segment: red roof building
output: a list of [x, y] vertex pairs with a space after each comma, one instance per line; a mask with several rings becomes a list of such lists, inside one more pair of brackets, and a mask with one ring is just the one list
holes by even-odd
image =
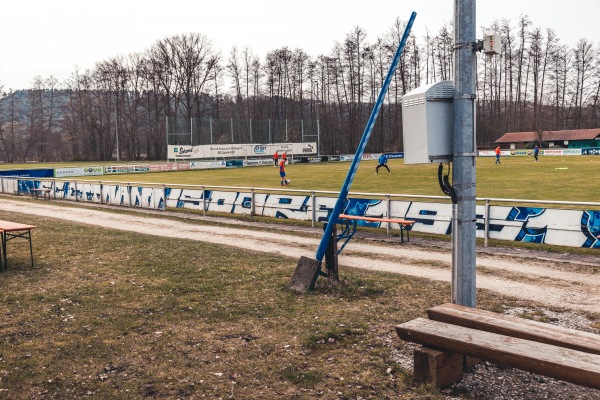
[[494, 142], [501, 145], [503, 144], [525, 144], [533, 142], [547, 142], [549, 147], [573, 147], [577, 148], [586, 147], [600, 147], [600, 127], [593, 129], [569, 130], [553, 131], [531, 132], [510, 132], [505, 134]]

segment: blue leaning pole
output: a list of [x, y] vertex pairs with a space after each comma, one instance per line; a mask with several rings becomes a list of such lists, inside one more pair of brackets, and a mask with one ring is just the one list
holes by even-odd
[[386, 93], [408, 37], [413, 23], [416, 17], [416, 12], [412, 12], [411, 16], [409, 20], [399, 45], [389, 69], [387, 75], [369, 119], [353, 160], [333, 210], [330, 216], [324, 233], [316, 252], [316, 259], [320, 265], [322, 261], [329, 243], [333, 228], [336, 223], [344, 205], [359, 164], [367, 144], [377, 117], [383, 102]]

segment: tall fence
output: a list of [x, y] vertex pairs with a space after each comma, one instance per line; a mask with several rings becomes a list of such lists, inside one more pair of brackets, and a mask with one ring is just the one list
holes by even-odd
[[[317, 223], [327, 221], [336, 202], [338, 192], [328, 191], [312, 191], [266, 188], [235, 187], [163, 184], [69, 179], [0, 177], [1, 192], [7, 194], [27, 195], [33, 193], [32, 189], [49, 189], [51, 199], [163, 210], [173, 208], [235, 214], [256, 215], [277, 218], [311, 221], [313, 226]], [[600, 249], [600, 203], [582, 202], [534, 201], [529, 200], [478, 198], [476, 209], [476, 235], [487, 242], [488, 238], [513, 241]], [[343, 210], [345, 214], [370, 217], [384, 217], [414, 220], [413, 231], [444, 235], [451, 235], [452, 219], [452, 206], [446, 196], [424, 196], [351, 192]], [[376, 223], [360, 221], [360, 225], [385, 229], [387, 234], [400, 231], [400, 227], [393, 223]], [[540, 207], [540, 204], [578, 207], [582, 209], [567, 209]]]
[[166, 123], [167, 131], [166, 135], [167, 145], [188, 145], [192, 146], [214, 144], [231, 144], [254, 143], [260, 144], [273, 143], [284, 143], [319, 142], [320, 130], [318, 120], [257, 120], [247, 119], [243, 120], [235, 119], [204, 119], [192, 118], [188, 119], [174, 118], [167, 118]]

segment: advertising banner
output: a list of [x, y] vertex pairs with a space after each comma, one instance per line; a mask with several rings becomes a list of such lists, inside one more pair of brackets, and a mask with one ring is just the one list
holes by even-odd
[[207, 169], [219, 168], [223, 168], [227, 167], [225, 161], [207, 161], [203, 162], [191, 162], [190, 165], [191, 169]]
[[190, 168], [190, 163], [188, 162], [183, 162], [179, 163], [164, 163], [150, 164], [148, 169], [152, 172], [176, 171], [181, 170], [189, 170]]
[[0, 176], [15, 177], [28, 177], [35, 178], [54, 177], [54, 169], [14, 169], [10, 170], [0, 170]]
[[192, 159], [236, 157], [244, 158], [251, 157], [258, 157], [262, 156], [267, 157], [272, 155], [277, 151], [280, 153], [287, 152], [290, 157], [298, 157], [304, 155], [317, 154], [317, 146], [315, 141], [308, 143], [284, 143], [262, 144], [218, 144], [195, 146], [182, 146], [168, 145], [168, 159]]
[[244, 162], [244, 166], [257, 166], [268, 165], [272, 166], [273, 165], [273, 161], [270, 159], [253, 159], [249, 160], [245, 160]]
[[533, 154], [533, 150], [529, 150], [524, 149], [520, 150], [512, 150], [511, 153], [512, 156], [529, 156]]
[[126, 173], [130, 173], [149, 172], [150, 170], [149, 164], [145, 164], [135, 165], [112, 165], [104, 167], [104, 174]]
[[56, 168], [54, 173], [54, 177], [58, 178], [62, 178], [78, 176], [98, 176], [103, 175], [104, 171], [102, 166], [91, 166], [87, 167], [74, 167]]
[[395, 153], [385, 153], [386, 157], [389, 159], [404, 158], [404, 152], [399, 152]]
[[[482, 150], [478, 151], [478, 156], [483, 157], [495, 157], [495, 150]], [[506, 150], [501, 150], [501, 156], [509, 156], [516, 151]]]
[[583, 154], [581, 149], [546, 149], [543, 151], [543, 155], [548, 156], [566, 156], [579, 155]]
[[582, 149], [582, 155], [600, 155], [600, 148], [585, 148], [587, 149]]

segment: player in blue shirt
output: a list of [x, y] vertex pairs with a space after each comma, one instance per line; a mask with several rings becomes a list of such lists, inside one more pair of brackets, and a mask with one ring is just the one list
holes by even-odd
[[385, 164], [387, 164], [387, 157], [386, 155], [382, 153], [379, 158], [378, 160], [379, 164], [377, 165], [375, 174], [378, 174], [378, 171], [380, 167], [384, 167], [388, 170], [388, 174], [391, 174], [389, 167]]

